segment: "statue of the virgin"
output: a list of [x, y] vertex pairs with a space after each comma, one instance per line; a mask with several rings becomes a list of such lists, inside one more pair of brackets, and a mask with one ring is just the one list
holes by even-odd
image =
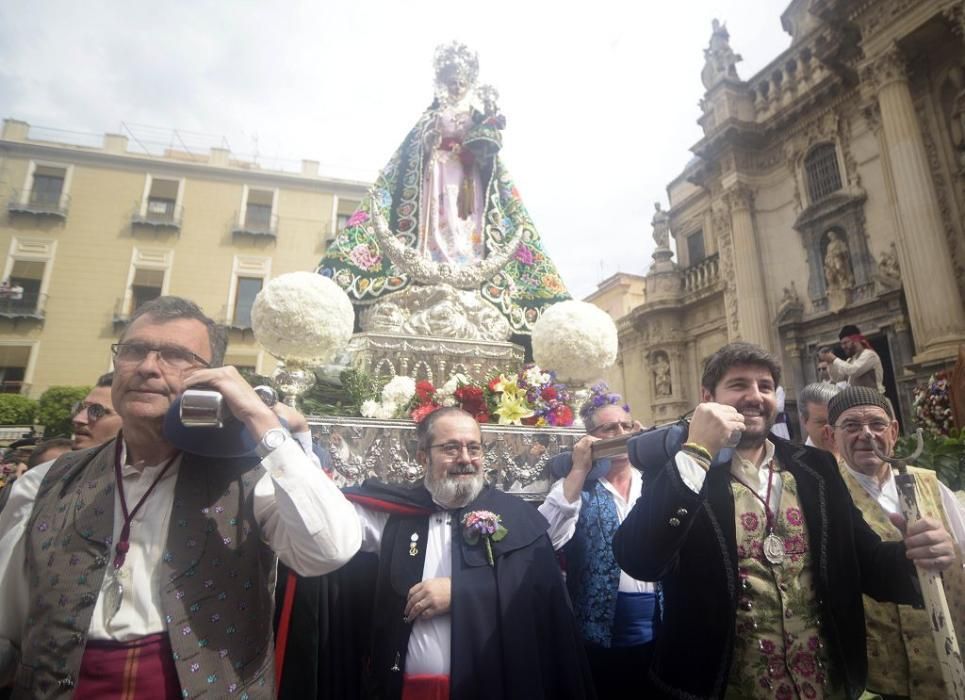
[[[361, 314], [363, 330], [392, 330], [405, 333], [425, 334], [427, 303], [445, 302], [434, 311], [443, 329], [438, 335], [493, 340], [528, 334], [544, 308], [570, 297], [556, 269], [542, 248], [538, 234], [498, 154], [506, 121], [497, 105], [498, 93], [489, 85], [477, 85], [478, 61], [476, 54], [460, 43], [437, 47], [434, 58], [436, 96], [379, 175], [370, 192], [328, 249], [317, 271], [336, 280], [357, 306], [369, 307]], [[447, 316], [463, 314], [450, 334], [444, 330]], [[481, 326], [477, 335], [465, 330]]]

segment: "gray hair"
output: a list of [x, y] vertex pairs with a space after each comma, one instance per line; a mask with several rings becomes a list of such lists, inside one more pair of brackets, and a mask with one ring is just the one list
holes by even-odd
[[220, 366], [223, 362], [228, 340], [225, 328], [206, 315], [197, 304], [187, 299], [175, 296], [161, 296], [144, 303], [135, 310], [129, 321], [128, 328], [139, 318], [143, 316], [149, 316], [153, 319], [160, 322], [174, 321], [180, 319], [193, 319], [204, 325], [208, 333], [211, 356], [210, 366], [215, 367]]
[[827, 406], [830, 399], [839, 393], [840, 389], [834, 384], [823, 382], [816, 382], [805, 386], [798, 395], [798, 412], [805, 421], [809, 419], [809, 411], [808, 404], [810, 403]]
[[436, 423], [438, 420], [447, 416], [459, 415], [463, 415], [475, 421], [475, 418], [469, 413], [461, 408], [456, 406], [448, 407], [443, 406], [435, 410], [422, 419], [416, 427], [417, 450], [428, 453], [433, 440], [435, 439], [433, 431]]

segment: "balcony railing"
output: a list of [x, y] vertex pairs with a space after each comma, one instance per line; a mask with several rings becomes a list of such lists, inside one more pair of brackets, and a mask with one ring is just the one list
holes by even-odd
[[684, 283], [684, 290], [686, 294], [696, 293], [711, 287], [719, 280], [719, 254], [716, 253], [687, 268], [683, 271]]
[[183, 208], [181, 205], [172, 205], [162, 209], [152, 210], [151, 206], [146, 206], [142, 212], [141, 203], [137, 202], [135, 212], [132, 217], [132, 226], [141, 226], [157, 228], [161, 229], [165, 228], [169, 229], [180, 230], [182, 224]]
[[64, 192], [58, 193], [41, 191], [29, 189], [24, 191], [13, 191], [7, 207], [9, 212], [20, 214], [27, 214], [41, 216], [52, 216], [62, 218], [67, 218], [70, 201], [70, 196]]
[[247, 236], [273, 238], [277, 237], [278, 214], [272, 214], [268, 217], [261, 215], [253, 215], [249, 212], [240, 223], [236, 224], [232, 230], [233, 236]]
[[47, 295], [35, 292], [25, 292], [18, 297], [4, 295], [0, 296], [0, 318], [8, 318], [17, 319], [22, 318], [43, 319]]

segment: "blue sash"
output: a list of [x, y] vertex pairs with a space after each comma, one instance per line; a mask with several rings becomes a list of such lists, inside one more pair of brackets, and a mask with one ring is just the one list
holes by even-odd
[[656, 602], [656, 595], [651, 593], [632, 593], [618, 592], [610, 647], [625, 647], [638, 646], [652, 641], [654, 632], [653, 627]]

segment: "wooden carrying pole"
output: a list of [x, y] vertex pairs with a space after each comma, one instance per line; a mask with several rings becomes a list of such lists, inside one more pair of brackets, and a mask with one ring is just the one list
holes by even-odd
[[[925, 608], [929, 618], [932, 634], [943, 679], [950, 700], [965, 700], [965, 669], [942, 582], [940, 573], [926, 570], [916, 566]], [[921, 428], [917, 432], [917, 447], [911, 456], [900, 458], [886, 456], [880, 451], [875, 438], [866, 427], [872, 448], [876, 456], [891, 465], [897, 472], [895, 478], [902, 513], [908, 525], [922, 518], [917, 497], [915, 475], [907, 473], [907, 464], [919, 456], [923, 445]]]

